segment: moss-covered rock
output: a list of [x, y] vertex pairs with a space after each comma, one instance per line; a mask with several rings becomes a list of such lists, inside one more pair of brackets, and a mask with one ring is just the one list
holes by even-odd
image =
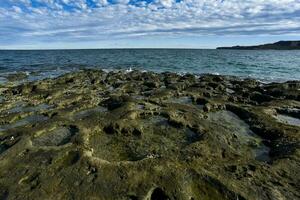
[[15, 86], [11, 84], [2, 86], [0, 96], [4, 98], [0, 108], [0, 199], [149, 199], [181, 199], [185, 200], [200, 199], [299, 199], [300, 136], [299, 111], [300, 81], [266, 84], [250, 79], [243, 80], [239, 78], [230, 76], [204, 75], [199, 77], [189, 74], [183, 76], [173, 73], [158, 73], [134, 71], [126, 73], [121, 71], [108, 73], [96, 70], [86, 70], [67, 74], [57, 78], [22, 84]]

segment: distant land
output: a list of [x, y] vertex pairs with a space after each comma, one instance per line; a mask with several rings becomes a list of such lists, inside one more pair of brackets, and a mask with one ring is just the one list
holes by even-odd
[[228, 49], [245, 50], [300, 50], [300, 41], [279, 41], [279, 42], [267, 44], [252, 46], [241, 46], [223, 47], [219, 47], [216, 49]]

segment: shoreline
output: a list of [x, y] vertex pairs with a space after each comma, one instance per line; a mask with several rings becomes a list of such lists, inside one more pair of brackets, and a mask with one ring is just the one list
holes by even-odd
[[23, 83], [19, 85], [0, 85], [0, 159], [0, 197], [16, 198], [20, 196], [32, 199], [43, 198], [64, 199], [73, 197], [77, 199], [97, 197], [101, 199], [151, 199], [156, 195], [164, 199], [237, 199], [273, 199], [279, 195], [283, 198], [294, 199], [300, 196], [297, 186], [299, 182], [300, 106], [300, 80], [281, 83], [262, 83], [253, 79], [242, 79], [237, 77], [207, 74], [198, 77], [191, 74], [180, 75], [167, 72], [162, 73], [144, 72], [134, 70], [105, 72], [101, 70], [90, 69], [65, 74], [55, 78]]
[[133, 68], [123, 69], [115, 69], [109, 68], [105, 69], [98, 69], [94, 67], [84, 69], [62, 70], [35, 71], [22, 71], [4, 72], [0, 72], [0, 86], [5, 86], [6, 84], [13, 85], [17, 85], [21, 84], [28, 83], [50, 79], [55, 79], [64, 76], [68, 74], [77, 73], [88, 71], [101, 71], [105, 73], [129, 73], [134, 71], [141, 73], [151, 73], [160, 74], [169, 73], [173, 73], [179, 76], [191, 75], [197, 77], [195, 78], [200, 78], [206, 76], [217, 76], [230, 78], [242, 80], [252, 80], [257, 81], [263, 84], [282, 83], [292, 82], [296, 81], [300, 81], [300, 79], [286, 79], [282, 80], [264, 79], [259, 79], [258, 77], [246, 76], [242, 76], [226, 74], [212, 73], [202, 73], [180, 72], [160, 71], [146, 70], [142, 70]]

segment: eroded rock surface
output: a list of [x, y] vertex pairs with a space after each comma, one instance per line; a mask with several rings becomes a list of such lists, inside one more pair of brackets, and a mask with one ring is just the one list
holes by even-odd
[[157, 74], [152, 72], [107, 72], [92, 70], [87, 70], [69, 74], [56, 78], [29, 83], [2, 85], [0, 91], [0, 199], [118, 199], [139, 200], [180, 199], [186, 200], [207, 199], [299, 199], [300, 165], [299, 149], [300, 133], [300, 81], [266, 84], [250, 79], [243, 80], [236, 77], [209, 75], [198, 77], [189, 74], [182, 76], [172, 73]]

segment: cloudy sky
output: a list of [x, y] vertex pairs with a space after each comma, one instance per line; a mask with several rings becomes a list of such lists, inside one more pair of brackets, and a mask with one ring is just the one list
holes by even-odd
[[235, 44], [245, 45], [272, 42], [280, 40], [300, 40], [300, 0], [0, 0], [0, 49], [79, 48], [128, 48], [135, 47], [139, 48], [146, 47], [195, 48], [214, 48], [218, 46], [237, 45]]

